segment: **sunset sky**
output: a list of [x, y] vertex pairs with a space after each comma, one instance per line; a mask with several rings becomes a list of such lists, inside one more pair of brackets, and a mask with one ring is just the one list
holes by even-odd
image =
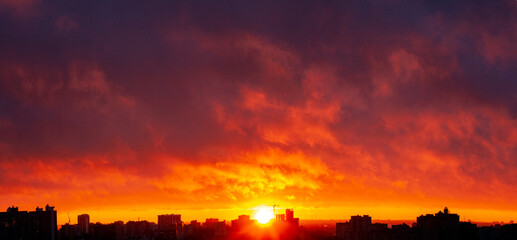
[[296, 217], [304, 219], [346, 219], [355, 214], [369, 214], [375, 219], [414, 219], [421, 214], [434, 213], [446, 206], [463, 219], [478, 221], [517, 221], [517, 4], [516, 0], [472, 1], [431, 1], [399, 0], [353, 1], [76, 1], [0, 0], [0, 212], [13, 205], [29, 211], [50, 203], [58, 212], [58, 224], [68, 223], [68, 213], [75, 224], [77, 214], [88, 213], [92, 222], [142, 219], [156, 221], [156, 214], [179, 213], [185, 221], [215, 217], [231, 220], [257, 206], [279, 204], [281, 209], [294, 208]]

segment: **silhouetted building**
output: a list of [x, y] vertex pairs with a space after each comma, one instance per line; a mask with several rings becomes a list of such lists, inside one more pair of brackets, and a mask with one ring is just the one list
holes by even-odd
[[226, 221], [219, 221], [215, 223], [214, 224], [214, 236], [217, 238], [225, 237], [227, 234], [227, 228]]
[[181, 219], [181, 215], [169, 214], [166, 214], [162, 215], [158, 215], [158, 224], [159, 238], [162, 239], [183, 239], [183, 228]]
[[391, 230], [391, 235], [390, 233], [391, 239], [402, 240], [407, 240], [414, 239], [414, 235], [411, 227], [408, 225], [404, 223], [403, 224], [397, 225], [392, 225]]
[[282, 222], [286, 221], [285, 214], [276, 214], [276, 221], [278, 222]]
[[340, 223], [336, 223], [336, 235], [338, 239], [353, 240], [366, 240], [370, 239], [371, 225], [371, 217], [367, 215], [362, 216], [358, 215], [356, 216], [351, 216], [350, 222]]
[[82, 215], [78, 215], [77, 219], [78, 223], [78, 227], [80, 235], [88, 234], [89, 232], [89, 230], [90, 218], [88, 214], [80, 214]]
[[336, 223], [336, 235], [338, 239], [346, 239], [347, 236], [351, 230], [352, 229], [351, 226], [350, 222], [340, 222]]
[[117, 236], [117, 233], [115, 224], [102, 224], [98, 222], [94, 224], [90, 224], [89, 231], [90, 231], [89, 238], [94, 240], [115, 239], [120, 239], [120, 236]]
[[8, 208], [6, 212], [0, 213], [0, 239], [26, 239], [28, 234], [28, 211], [19, 211], [17, 207], [12, 206]]
[[31, 239], [56, 239], [57, 235], [57, 212], [53, 209], [55, 208], [47, 204], [44, 211], [40, 208], [37, 208], [35, 212], [29, 212], [29, 232], [32, 233]]
[[285, 213], [286, 219], [286, 223], [287, 221], [290, 225], [298, 227], [299, 225], [299, 218], [294, 218], [294, 213], [293, 209], [286, 209], [286, 215]]
[[234, 232], [239, 232], [255, 223], [255, 221], [251, 220], [249, 215], [242, 215], [238, 216], [238, 219], [231, 221], [231, 225], [233, 233]]
[[151, 223], [147, 221], [130, 221], [126, 223], [125, 232], [125, 236], [129, 239], [146, 239], [150, 238], [153, 234], [151, 227]]
[[294, 211], [291, 209], [286, 209], [286, 215], [285, 213], [286, 217], [286, 221], [292, 221], [292, 220], [294, 217]]
[[162, 215], [158, 215], [158, 229], [159, 231], [174, 230], [176, 226], [176, 224], [181, 223], [181, 215], [169, 214], [166, 214]]
[[215, 223], [219, 222], [219, 219], [215, 218], [208, 218], [208, 220], [207, 218], [203, 224], [203, 227], [211, 229], [214, 229], [215, 225]]
[[355, 216], [351, 216], [350, 222], [340, 223], [336, 223], [336, 238], [343, 240], [369, 240], [386, 239], [390, 239], [391, 233], [389, 228], [387, 224], [380, 223], [376, 223], [372, 224], [371, 216], [367, 215], [360, 216], [359, 214]]
[[202, 239], [201, 225], [197, 220], [193, 220], [188, 224], [184, 225], [184, 230], [183, 228], [185, 240], [186, 239]]
[[113, 224], [114, 226], [116, 238], [116, 240], [120, 240], [126, 238], [126, 226], [123, 221], [115, 221]]
[[0, 239], [23, 239], [46, 240], [55, 240], [57, 237], [57, 214], [53, 207], [47, 205], [44, 210], [41, 208], [37, 207], [35, 211], [30, 212], [24, 211], [18, 211], [18, 207], [9, 207], [6, 212], [0, 213]]
[[76, 238], [78, 234], [77, 230], [76, 225], [70, 225], [69, 223], [65, 223], [67, 224], [62, 225], [58, 233], [59, 238], [57, 239], [63, 240], [67, 240], [76, 239]]
[[420, 236], [420, 239], [425, 240], [446, 240], [475, 239], [477, 238], [476, 225], [468, 222], [459, 222], [459, 215], [449, 213], [447, 206], [443, 212], [440, 211], [434, 215], [430, 214], [420, 216], [417, 219], [416, 227]]
[[352, 216], [350, 222], [351, 227], [351, 231], [356, 232], [364, 232], [369, 231], [371, 223], [371, 217], [367, 215], [360, 216], [358, 215], [356, 216]]
[[499, 230], [500, 226], [486, 226], [478, 228], [478, 239], [481, 240], [493, 240], [500, 239], [499, 236]]
[[[381, 239], [389, 239], [387, 238], [391, 235], [390, 234], [388, 227], [388, 224], [378, 223], [374, 223], [370, 225], [369, 230], [368, 239], [374, 240]], [[402, 239], [398, 239], [396, 240], [400, 240]]]
[[499, 231], [501, 240], [508, 240], [513, 239], [513, 240], [517, 239], [517, 224], [507, 224], [509, 225], [505, 225], [501, 226]]

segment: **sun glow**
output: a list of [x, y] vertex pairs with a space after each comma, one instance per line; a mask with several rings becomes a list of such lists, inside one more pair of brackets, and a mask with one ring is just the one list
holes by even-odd
[[256, 208], [253, 214], [253, 218], [257, 220], [259, 224], [266, 224], [270, 222], [274, 217], [273, 209], [270, 207], [266, 207], [262, 206]]

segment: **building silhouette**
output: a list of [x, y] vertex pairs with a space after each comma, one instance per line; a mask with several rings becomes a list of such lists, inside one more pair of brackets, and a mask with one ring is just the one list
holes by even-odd
[[6, 212], [0, 212], [0, 239], [23, 239], [46, 240], [55, 240], [57, 237], [57, 214], [53, 207], [46, 205], [45, 209], [37, 207], [35, 211], [28, 212], [26, 211], [19, 211], [18, 207], [9, 207]]
[[183, 239], [183, 224], [181, 220], [181, 215], [171, 214], [165, 214], [163, 215], [158, 215], [158, 225], [159, 239]]
[[[148, 236], [152, 236], [152, 225], [150, 222], [146, 221], [129, 221], [126, 223], [125, 232], [125, 236], [129, 239], [144, 239]], [[174, 235], [173, 238], [171, 239], [174, 239]]]
[[226, 221], [219, 221], [215, 223], [214, 224], [214, 237], [217, 238], [224, 238], [226, 235], [227, 237], [227, 228]]
[[90, 218], [88, 214], [80, 214], [82, 215], [78, 215], [77, 219], [78, 223], [78, 230], [80, 235], [88, 234], [89, 232], [89, 230]]
[[[481, 235], [487, 237], [482, 239], [492, 240], [503, 239], [501, 234], [501, 238], [496, 234], [494, 234], [493, 228], [486, 228], [479, 232], [476, 225], [469, 222], [459, 222], [459, 215], [450, 213], [447, 207], [435, 214], [428, 214], [417, 217], [417, 221], [413, 228], [406, 224], [394, 225], [390, 229], [387, 224], [377, 223], [372, 223], [371, 217], [367, 215], [359, 216], [352, 216], [349, 222], [344, 222], [336, 223], [336, 239], [343, 240], [375, 240], [379, 239], [394, 240], [479, 240]], [[517, 239], [517, 235], [513, 235], [509, 232], [508, 236], [513, 236], [509, 239]]]
[[286, 222], [293, 226], [299, 227], [299, 218], [294, 218], [294, 210], [292, 209], [286, 209], [285, 218]]
[[193, 220], [189, 223], [191, 224], [185, 224], [183, 230], [185, 239], [206, 239], [206, 237], [203, 238], [204, 233], [202, 230], [202, 228], [201, 223], [196, 220]]
[[351, 216], [351, 217], [349, 222], [341, 223], [336, 223], [336, 235], [338, 239], [355, 240], [366, 240], [371, 239], [372, 232], [376, 232], [381, 230], [383, 226], [375, 225], [377, 228], [373, 228], [371, 217], [368, 215], [359, 216], [361, 215]]
[[443, 212], [441, 211], [433, 215], [432, 214], [422, 215], [419, 217], [417, 217], [417, 221], [416, 226], [418, 233], [420, 239], [425, 240], [459, 240], [466, 239], [464, 240], [474, 239], [478, 236], [477, 231], [476, 225], [469, 222], [459, 222], [459, 215], [449, 213], [448, 207], [445, 207]]
[[372, 223], [371, 218], [370, 216], [366, 215], [361, 216], [357, 215], [358, 216], [351, 216], [350, 224], [351, 228], [351, 231], [356, 232], [366, 232], [370, 230], [370, 227]]
[[251, 220], [249, 215], [242, 215], [238, 216], [238, 219], [231, 221], [232, 232], [237, 233], [241, 232], [243, 230], [256, 223], [256, 221], [252, 220]]
[[506, 224], [508, 225], [501, 226], [499, 230], [499, 236], [501, 240], [506, 240], [517, 239], [517, 224]]

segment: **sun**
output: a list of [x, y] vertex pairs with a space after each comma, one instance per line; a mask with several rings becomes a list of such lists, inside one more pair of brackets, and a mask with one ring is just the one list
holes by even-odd
[[274, 218], [274, 214], [272, 208], [268, 207], [260, 206], [262, 207], [257, 207], [254, 212], [253, 217], [255, 219], [261, 224], [266, 224], [270, 222], [270, 220]]

